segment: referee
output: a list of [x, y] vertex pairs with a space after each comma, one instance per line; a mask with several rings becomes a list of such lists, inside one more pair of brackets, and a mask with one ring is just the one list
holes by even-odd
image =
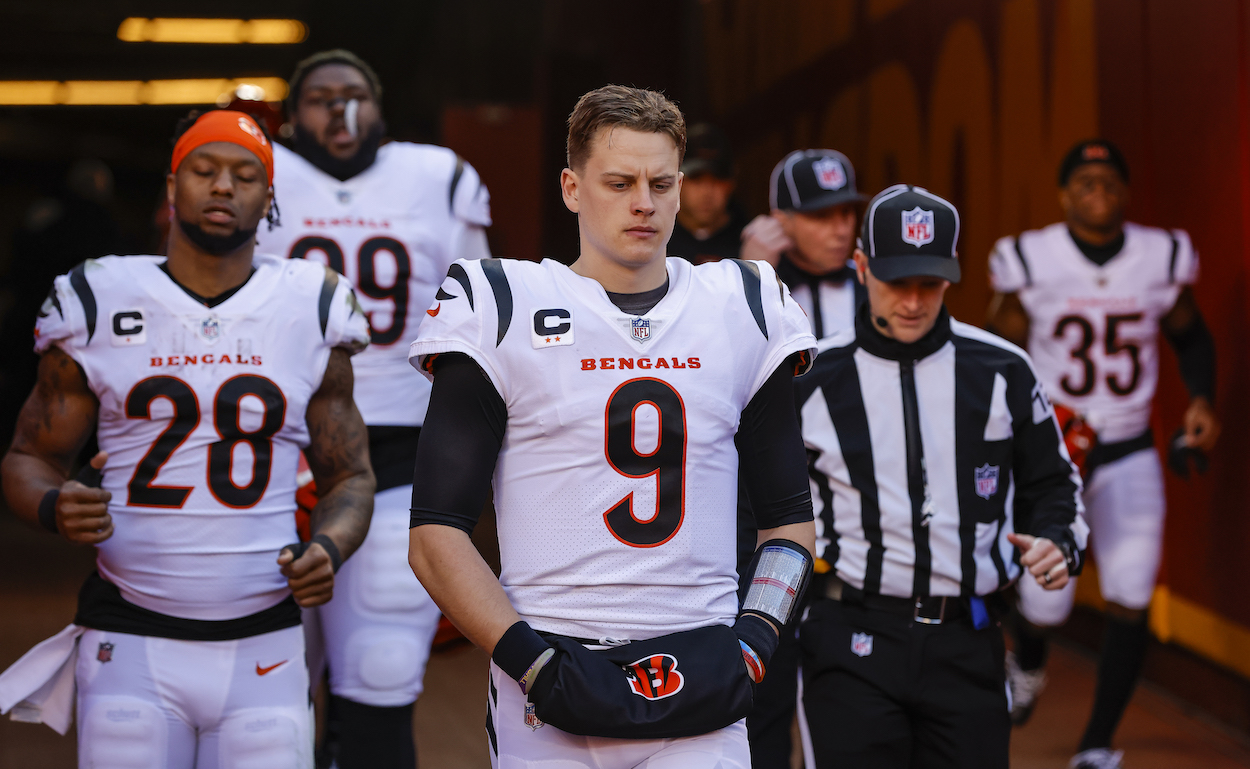
[[1077, 573], [1088, 530], [1082, 517], [1079, 477], [1064, 449], [1050, 404], [1025, 352], [993, 335], [951, 319], [943, 305], [944, 292], [961, 277], [956, 252], [960, 218], [952, 205], [920, 188], [898, 184], [875, 196], [867, 210], [854, 262], [869, 299], [858, 311], [854, 328], [825, 339], [812, 372], [795, 383], [815, 487], [820, 583], [808, 592], [825, 596], [812, 602], [800, 627], [802, 732], [808, 767], [942, 767], [976, 769], [1007, 767], [1010, 727], [1005, 681], [999, 593], [1020, 576], [1056, 590]]

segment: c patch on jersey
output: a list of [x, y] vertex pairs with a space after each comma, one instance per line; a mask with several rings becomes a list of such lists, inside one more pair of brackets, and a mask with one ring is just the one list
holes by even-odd
[[662, 653], [645, 657], [625, 666], [627, 680], [632, 692], [648, 700], [659, 700], [675, 695], [684, 687], [684, 675], [677, 670], [677, 660], [673, 655]]
[[128, 309], [112, 313], [110, 325], [112, 345], [120, 347], [142, 345], [146, 343], [146, 331], [144, 318], [141, 309]]
[[574, 343], [574, 333], [572, 315], [569, 310], [560, 308], [535, 309], [532, 314], [531, 341], [534, 349], [571, 345]]

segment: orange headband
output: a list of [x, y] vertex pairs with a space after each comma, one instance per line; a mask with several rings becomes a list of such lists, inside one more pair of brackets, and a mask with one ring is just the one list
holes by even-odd
[[266, 170], [269, 186], [273, 184], [273, 157], [271, 145], [252, 117], [242, 112], [230, 110], [213, 110], [202, 115], [176, 142], [171, 159], [171, 172], [176, 173], [181, 163], [190, 152], [205, 144], [218, 141], [233, 143], [251, 151], [261, 162]]

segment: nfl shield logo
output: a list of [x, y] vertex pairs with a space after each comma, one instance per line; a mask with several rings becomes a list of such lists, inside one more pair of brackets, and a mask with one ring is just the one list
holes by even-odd
[[98, 645], [97, 660], [102, 663], [106, 663], [112, 661], [112, 653], [114, 648], [114, 644], [106, 642], [103, 642]]
[[986, 464], [979, 468], [975, 468], [975, 485], [977, 495], [985, 499], [991, 498], [998, 491], [999, 467]]
[[917, 247], [932, 242], [934, 238], [934, 211], [923, 210], [918, 206], [910, 211], [904, 212], [902, 216], [902, 240]]
[[527, 701], [525, 704], [525, 710], [524, 719], [525, 725], [531, 728], [531, 730], [536, 730], [546, 724], [538, 718], [535, 713], [535, 705]]
[[873, 648], [873, 636], [865, 633], [853, 633], [851, 640], [851, 651], [858, 656], [863, 657], [871, 655]]
[[351, 193], [346, 190], [336, 190], [336, 196], [339, 202], [344, 205], [347, 205], [351, 203], [352, 197]]
[[833, 158], [823, 158], [813, 163], [812, 167], [820, 187], [830, 190], [836, 190], [842, 188], [846, 183], [846, 178], [844, 170], [840, 162]]
[[634, 339], [641, 341], [649, 339], [650, 333], [650, 320], [646, 318], [634, 317], [631, 322], [632, 335]]
[[201, 320], [200, 332], [205, 341], [212, 343], [218, 341], [220, 334], [220, 325], [217, 316], [209, 316]]

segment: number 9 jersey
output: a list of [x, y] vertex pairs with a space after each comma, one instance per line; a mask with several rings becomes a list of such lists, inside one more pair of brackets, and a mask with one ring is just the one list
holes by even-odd
[[234, 294], [210, 308], [190, 296], [163, 270], [164, 256], [112, 256], [87, 261], [57, 279], [36, 323], [36, 352], [57, 346], [77, 362], [99, 403], [98, 444], [109, 455], [102, 486], [110, 492], [114, 534], [96, 547], [98, 571], [131, 603], [162, 614], [197, 620], [231, 620], [271, 608], [290, 593], [275, 561], [282, 546], [297, 540], [294, 511], [298, 452], [309, 443], [305, 408], [319, 387], [334, 346], [357, 352], [367, 344], [368, 327], [347, 280], [317, 264], [257, 255], [250, 278]]
[[438, 353], [468, 354], [486, 374], [507, 407], [507, 424], [493, 480], [502, 561], [501, 583], [518, 613], [537, 629], [575, 637], [639, 640], [714, 624], [732, 624], [737, 613], [736, 530], [738, 455], [734, 441], [742, 412], [765, 381], [791, 356], [802, 353], [804, 372], [816, 346], [808, 320], [766, 263], [729, 260], [697, 266], [669, 257], [667, 294], [646, 315], [628, 315], [612, 303], [601, 285], [548, 258], [541, 263], [494, 259], [454, 262], [411, 347], [410, 360], [428, 374]]
[[1028, 349], [1050, 398], [1082, 415], [1104, 443], [1124, 441], [1142, 435], [1149, 426], [1152, 402], [1158, 378], [1158, 335], [1160, 319], [1173, 308], [1183, 285], [1197, 281], [1199, 260], [1186, 233], [1125, 223], [1123, 249], [1102, 266], [1083, 256], [1063, 223], [1059, 223], [998, 241], [990, 258], [991, 284], [1000, 293], [1016, 292], [1030, 320]]
[[423, 422], [431, 387], [407, 364], [407, 349], [447, 269], [456, 258], [490, 256], [482, 228], [490, 225], [489, 196], [475, 170], [447, 148], [394, 141], [381, 146], [371, 167], [346, 181], [336, 180], [284, 146], [274, 145], [275, 193], [282, 212], [282, 226], [270, 230], [260, 227], [257, 251], [323, 263], [352, 280], [372, 329], [370, 347], [354, 359], [355, 399], [366, 425], [420, 426]]

